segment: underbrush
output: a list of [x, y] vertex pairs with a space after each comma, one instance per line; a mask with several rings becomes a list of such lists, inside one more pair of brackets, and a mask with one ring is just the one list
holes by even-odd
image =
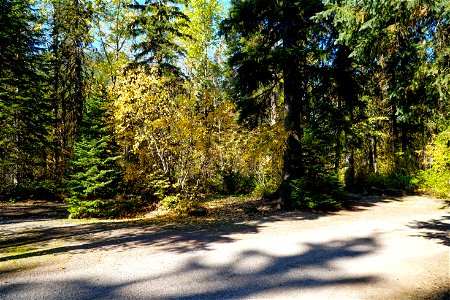
[[159, 202], [159, 207], [164, 210], [171, 210], [176, 212], [181, 215], [185, 214], [191, 216], [207, 216], [207, 210], [200, 202], [197, 197], [189, 197], [178, 195], [174, 195], [172, 196], [168, 196]]
[[0, 201], [5, 202], [15, 202], [24, 200], [35, 199], [44, 199], [52, 201], [61, 200], [58, 196], [60, 194], [60, 190], [56, 186], [53, 181], [47, 180], [26, 180], [15, 186], [0, 183]]
[[418, 190], [419, 186], [419, 180], [416, 176], [412, 175], [394, 174], [371, 174], [363, 181], [363, 185], [367, 188], [365, 189], [370, 193], [398, 194], [399, 195], [406, 193], [407, 194], [413, 194]]
[[450, 198], [450, 171], [441, 170], [429, 169], [419, 173], [420, 184], [419, 189], [422, 193], [430, 194], [436, 197], [441, 198]]
[[69, 205], [68, 210], [71, 218], [79, 219], [82, 218], [90, 218], [113, 219], [119, 218], [134, 217], [149, 210], [150, 206], [152, 205], [149, 201], [142, 198], [142, 197], [137, 196], [128, 198], [118, 197], [115, 199], [82, 200], [77, 198], [70, 198], [66, 199]]
[[434, 138], [433, 142], [426, 147], [426, 155], [428, 158], [426, 170], [419, 172], [420, 186], [420, 191], [433, 194], [434, 196], [442, 198], [450, 198], [450, 127], [440, 133]]
[[305, 178], [292, 180], [287, 187], [287, 191], [289, 196], [288, 199], [287, 208], [290, 209], [290, 208], [304, 210], [335, 211], [341, 209], [345, 201], [345, 193], [336, 176], [327, 175], [316, 179], [307, 179]]

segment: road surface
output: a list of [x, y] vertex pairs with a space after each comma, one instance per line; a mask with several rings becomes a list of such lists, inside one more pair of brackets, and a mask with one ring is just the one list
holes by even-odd
[[71, 220], [29, 219], [25, 220], [3, 219], [0, 224], [0, 299], [226, 299], [448, 299], [449, 285], [450, 215], [448, 209], [442, 209], [443, 201], [416, 196], [394, 199], [366, 198], [351, 210], [325, 215], [301, 213], [279, 213], [246, 222], [199, 228], [189, 227], [157, 227], [139, 223], [82, 223]]

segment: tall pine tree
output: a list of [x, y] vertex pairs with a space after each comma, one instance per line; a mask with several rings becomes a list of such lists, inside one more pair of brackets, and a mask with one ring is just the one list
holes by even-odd
[[177, 39], [184, 36], [183, 32], [180, 30], [180, 26], [185, 26], [188, 19], [185, 14], [181, 11], [181, 1], [165, 0], [146, 0], [144, 4], [136, 2], [129, 6], [136, 11], [136, 15], [130, 24], [130, 35], [135, 38], [135, 42], [132, 47], [135, 52], [135, 63], [131, 65], [142, 65], [146, 67], [156, 68], [159, 74], [173, 76], [180, 78], [182, 77], [182, 72], [177, 64], [177, 60], [184, 55], [184, 50], [180, 45]]
[[27, 189], [36, 185], [36, 179], [43, 178], [46, 173], [46, 156], [48, 152], [47, 136], [49, 128], [50, 110], [48, 101], [45, 97], [46, 82], [44, 62], [41, 48], [43, 39], [40, 23], [29, 1], [21, 0], [0, 0], [0, 7], [0, 159], [0, 194], [4, 194], [8, 190], [22, 188]]
[[253, 0], [251, 1], [233, 1], [229, 16], [222, 25], [222, 30], [229, 43], [231, 55], [229, 62], [231, 77], [231, 84], [234, 88], [234, 95], [241, 113], [241, 117], [250, 125], [254, 126], [269, 116], [274, 89], [282, 88], [282, 100], [284, 108], [284, 127], [290, 133], [286, 141], [287, 147], [284, 156], [282, 183], [279, 190], [282, 202], [288, 206], [295, 206], [296, 200], [291, 197], [291, 187], [293, 182], [307, 178], [313, 179], [318, 174], [313, 168], [309, 168], [306, 162], [310, 152], [305, 148], [309, 142], [305, 138], [305, 130], [308, 125], [311, 111], [311, 85], [317, 75], [317, 58], [319, 47], [319, 40], [316, 35], [320, 30], [320, 25], [313, 21], [312, 17], [322, 9], [322, 1], [310, 0], [303, 0], [267, 1]]
[[[368, 145], [360, 159], [359, 166], [361, 174], [379, 171], [378, 156], [384, 156], [382, 168], [383, 173], [407, 174], [415, 172], [420, 167], [423, 157], [419, 157], [417, 153], [423, 152], [432, 132], [436, 130], [436, 119], [446, 118], [441, 114], [448, 102], [448, 96], [438, 92], [440, 75], [445, 67], [436, 64], [440, 59], [439, 50], [448, 47], [448, 38], [441, 39], [440, 33], [448, 28], [448, 5], [440, 1], [410, 1], [398, 0], [394, 1], [379, 0], [370, 2], [340, 1], [332, 1], [328, 3], [328, 9], [320, 15], [333, 19], [335, 27], [339, 34], [336, 44], [349, 47], [351, 59], [358, 70], [362, 87], [358, 98], [366, 98], [368, 118], [367, 131], [362, 133]], [[445, 41], [442, 45], [438, 40]], [[364, 160], [369, 162], [368, 167]]]
[[51, 37], [52, 63], [52, 82], [53, 88], [52, 95], [54, 116], [53, 151], [52, 163], [55, 180], [61, 180], [73, 151], [74, 142], [76, 137], [78, 124], [82, 121], [83, 110], [87, 92], [87, 76], [86, 71], [87, 59], [86, 50], [91, 41], [89, 31], [92, 14], [90, 2], [85, 3], [80, 0], [51, 0], [51, 6], [50, 33]]

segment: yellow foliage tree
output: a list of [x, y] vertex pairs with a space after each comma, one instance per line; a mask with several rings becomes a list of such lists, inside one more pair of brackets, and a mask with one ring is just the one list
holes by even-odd
[[128, 164], [136, 164], [140, 167], [127, 166], [127, 179], [133, 179], [158, 173], [162, 173], [173, 185], [177, 185], [183, 188], [194, 166], [201, 143], [200, 139], [203, 135], [201, 123], [195, 115], [191, 113], [186, 95], [183, 88], [170, 77], [157, 76], [155, 72], [139, 68], [129, 71], [117, 80], [116, 84], [110, 91], [112, 96], [111, 109], [114, 130], [117, 141], [124, 151], [124, 157]]
[[276, 177], [280, 172], [282, 148], [284, 144], [284, 132], [282, 128], [261, 128], [251, 131], [242, 128], [236, 124], [235, 106], [227, 101], [223, 101], [206, 114], [196, 109], [196, 99], [190, 98], [186, 87], [169, 77], [160, 76], [155, 72], [139, 68], [129, 71], [117, 79], [116, 84], [110, 87], [112, 125], [117, 143], [121, 146], [126, 180], [137, 184], [145, 191], [157, 194], [157, 190], [168, 185], [177, 192], [184, 192], [188, 189], [193, 190], [215, 191], [218, 186], [223, 185], [224, 176], [238, 174], [250, 179], [256, 179], [257, 183], [264, 185], [269, 177]]
[[419, 173], [421, 192], [430, 192], [436, 196], [443, 198], [447, 198], [450, 197], [450, 127], [448, 127], [433, 138], [433, 142], [427, 145], [424, 157], [425, 159], [424, 163], [425, 169]]

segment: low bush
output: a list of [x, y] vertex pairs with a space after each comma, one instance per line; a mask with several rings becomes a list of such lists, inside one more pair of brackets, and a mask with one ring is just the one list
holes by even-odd
[[310, 209], [324, 211], [334, 211], [341, 208], [345, 200], [345, 193], [336, 176], [325, 176], [313, 180], [304, 178], [292, 180], [287, 189], [289, 195], [287, 204], [288, 208], [303, 209]]
[[419, 176], [420, 180], [420, 190], [425, 193], [430, 193], [437, 197], [442, 198], [450, 198], [450, 171], [442, 170], [429, 169], [424, 171], [420, 172]]
[[180, 214], [185, 214], [193, 216], [203, 216], [207, 214], [206, 208], [198, 201], [197, 197], [190, 195], [180, 196], [182, 195], [171, 195], [173, 196], [168, 196], [159, 202], [160, 207], [178, 212]]
[[165, 209], [172, 210], [176, 209], [178, 206], [181, 200], [182, 199], [178, 196], [180, 195], [171, 195], [163, 198], [159, 203], [160, 207]]
[[251, 194], [252, 196], [257, 197], [262, 197], [268, 195], [274, 194], [277, 190], [281, 181], [277, 178], [270, 178], [270, 179], [264, 182], [258, 181], [253, 190]]
[[450, 127], [446, 127], [448, 128], [434, 137], [433, 142], [428, 145], [425, 153], [427, 158], [426, 165], [426, 170], [419, 172], [420, 186], [420, 191], [433, 194], [438, 197], [443, 198], [450, 198]]
[[0, 188], [0, 201], [4, 201], [13, 202], [31, 199], [40, 200], [48, 200], [53, 201], [60, 200], [58, 195], [62, 192], [56, 186], [54, 182], [50, 180], [26, 180], [17, 185], [5, 185]]
[[367, 177], [364, 182], [364, 185], [369, 192], [377, 191], [387, 193], [390, 191], [393, 193], [414, 193], [418, 189], [419, 179], [415, 176], [411, 175], [395, 174], [372, 174]]
[[222, 177], [222, 181], [223, 183], [221, 193], [225, 195], [247, 195], [251, 193], [255, 188], [254, 178], [234, 171], [228, 170], [223, 172]]
[[138, 196], [130, 198], [119, 197], [115, 199], [82, 200], [77, 198], [69, 198], [65, 200], [70, 204], [68, 209], [71, 218], [81, 219], [82, 218], [92, 218], [109, 219], [130, 217], [134, 217], [147, 211], [152, 204]]

